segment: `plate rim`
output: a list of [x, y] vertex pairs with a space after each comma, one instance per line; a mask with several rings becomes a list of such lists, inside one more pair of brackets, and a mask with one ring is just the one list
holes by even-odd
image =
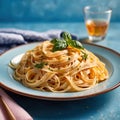
[[[88, 98], [100, 95], [111, 91], [119, 87], [120, 85], [120, 81], [113, 86], [102, 91], [94, 93], [92, 93], [88, 95], [77, 96], [75, 97], [76, 96], [71, 97], [73, 96], [68, 97], [70, 96], [66, 97], [57, 97], [51, 96], [53, 97], [47, 96], [34, 95], [27, 93], [25, 93], [21, 91], [17, 90], [13, 88], [9, 88], [11, 87], [5, 85], [1, 82], [0, 81], [0, 86], [7, 90], [16, 94], [17, 94], [28, 97], [33, 98], [47, 100], [58, 101], [75, 100]], [[92, 43], [82, 43], [84, 46], [85, 44], [88, 45], [93, 46], [105, 49], [120, 57], [120, 56], [119, 52], [116, 51], [110, 48], [100, 45]], [[8, 52], [12, 51], [18, 48], [18, 49], [23, 46], [35, 44], [39, 43], [41, 42], [33, 42], [35, 43], [30, 43], [17, 46], [6, 51], [0, 55], [0, 57]]]

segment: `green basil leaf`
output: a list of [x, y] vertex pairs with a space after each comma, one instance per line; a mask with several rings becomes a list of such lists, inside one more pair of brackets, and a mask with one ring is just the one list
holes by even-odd
[[83, 54], [82, 57], [83, 60], [86, 60], [88, 56], [88, 54], [86, 54], [86, 53], [82, 51]]
[[61, 40], [57, 41], [54, 45], [53, 50], [53, 52], [65, 49], [66, 47], [67, 49], [67, 44], [65, 40]]
[[55, 44], [56, 43], [61, 40], [59, 39], [55, 38], [51, 40], [51, 43]]
[[68, 45], [79, 49], [84, 49], [84, 48], [80, 42], [76, 40], [72, 40], [71, 34], [67, 32], [63, 32], [61, 36], [63, 38], [61, 39], [55, 39], [51, 40], [51, 44], [52, 42], [54, 44], [52, 52], [53, 51], [54, 52], [55, 51], [62, 50], [66, 48], [67, 48]]
[[61, 36], [64, 40], [68, 41], [72, 39], [71, 34], [67, 32], [63, 32]]
[[84, 49], [84, 48], [80, 42], [76, 40], [71, 40], [71, 46], [76, 47], [74, 48]]
[[36, 68], [39, 68], [41, 69], [45, 66], [43, 65], [47, 65], [47, 63], [43, 62], [40, 63], [35, 65]]

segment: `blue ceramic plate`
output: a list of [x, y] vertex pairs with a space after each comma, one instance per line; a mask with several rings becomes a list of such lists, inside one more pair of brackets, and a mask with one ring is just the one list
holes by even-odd
[[33, 43], [31, 44], [23, 45], [10, 50], [6, 52], [0, 56], [0, 82], [2, 86], [3, 87], [8, 90], [18, 94], [34, 98], [49, 100], [73, 100], [86, 98], [94, 96], [105, 93], [114, 89], [120, 86], [120, 71], [119, 73], [120, 67], [120, 54], [108, 48], [97, 45], [91, 44], [83, 44], [85, 48], [89, 50], [95, 54], [105, 63], [110, 75], [109, 79], [95, 86], [95, 87], [85, 91], [79, 92], [61, 93], [44, 92], [31, 89], [24, 86], [20, 83], [18, 81], [14, 80], [12, 76], [13, 70], [9, 67], [9, 63], [14, 57], [23, 53], [26, 51], [31, 49], [35, 47], [38, 43]]

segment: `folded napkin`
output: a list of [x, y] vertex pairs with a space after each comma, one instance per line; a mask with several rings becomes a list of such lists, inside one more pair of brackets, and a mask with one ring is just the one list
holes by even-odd
[[[51, 30], [44, 32], [39, 32], [28, 30], [24, 30], [12, 28], [7, 28], [3, 29], [0, 29], [0, 54], [9, 49], [15, 46], [22, 44], [26, 44], [32, 42], [37, 42], [46, 40], [50, 40], [54, 38], [60, 38], [61, 34], [65, 31], [59, 30]], [[76, 36], [72, 34], [71, 34], [73, 39], [78, 39], [77, 36]]]
[[[16, 120], [33, 120], [33, 118], [21, 107], [9, 96], [0, 88], [0, 94], [2, 97], [2, 98], [8, 106], [13, 114], [15, 116]], [[6, 120], [4, 114], [3, 116], [3, 111], [4, 111], [2, 107], [1, 106], [3, 105], [0, 104], [0, 120]]]

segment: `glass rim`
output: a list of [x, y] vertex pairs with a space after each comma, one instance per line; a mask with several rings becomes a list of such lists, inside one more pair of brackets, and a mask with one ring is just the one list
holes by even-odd
[[[101, 14], [108, 13], [112, 13], [112, 8], [103, 6], [85, 6], [84, 8], [84, 12], [87, 12], [93, 14]], [[91, 10], [95, 8], [97, 10], [99, 11], [92, 11], [94, 10]], [[102, 8], [100, 12], [98, 9], [100, 8]]]

